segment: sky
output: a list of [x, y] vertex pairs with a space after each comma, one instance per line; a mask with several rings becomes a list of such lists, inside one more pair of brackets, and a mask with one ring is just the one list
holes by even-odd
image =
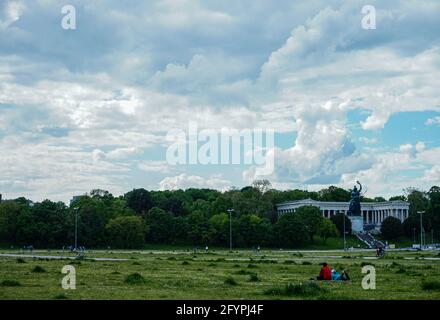
[[[26, 197], [38, 202], [45, 199], [65, 201], [96, 188], [105, 189], [117, 196], [139, 186], [151, 190], [198, 188], [214, 188], [220, 190], [249, 185], [255, 179], [266, 178], [278, 189], [298, 188], [316, 190], [333, 185], [350, 189], [359, 179], [368, 197], [401, 195], [406, 187], [415, 187], [426, 190], [440, 182], [440, 2], [435, 0], [415, 1], [290, 1], [159, 0], [143, 1], [96, 0], [92, 1], [30, 0], [0, 0], [0, 191], [4, 198]], [[217, 132], [222, 128], [275, 130], [275, 146], [264, 151], [274, 158], [274, 171], [265, 176], [258, 176], [255, 164], [171, 164], [165, 157], [172, 143], [167, 137], [172, 129], [187, 132], [192, 122], [201, 130], [208, 129]], [[76, 10], [76, 29], [64, 29], [61, 23], [64, 15], [61, 10], [68, 3]], [[376, 29], [362, 28], [364, 5], [373, 5], [376, 11]]]

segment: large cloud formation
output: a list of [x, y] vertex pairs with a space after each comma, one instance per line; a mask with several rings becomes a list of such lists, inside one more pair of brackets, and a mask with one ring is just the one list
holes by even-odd
[[[207, 187], [223, 189], [229, 185], [243, 185], [256, 178], [254, 167], [169, 167], [165, 161], [166, 131], [177, 128], [186, 129], [189, 120], [197, 122], [199, 128], [272, 128], [280, 135], [293, 134], [288, 146], [276, 142], [274, 174], [268, 178], [277, 186], [316, 188], [330, 184], [349, 186], [357, 179], [363, 179], [372, 194], [391, 195], [410, 185], [426, 187], [438, 181], [440, 171], [435, 161], [440, 154], [435, 138], [437, 116], [432, 114], [424, 120], [433, 138], [421, 148], [423, 141], [385, 143], [379, 135], [369, 139], [370, 133], [381, 132], [393, 115], [409, 112], [440, 112], [440, 98], [437, 92], [440, 82], [440, 4], [434, 0], [421, 3], [409, 1], [369, 1], [377, 9], [377, 30], [364, 30], [361, 26], [363, 1], [326, 1], [294, 2], [286, 0], [272, 2], [178, 0], [136, 1], [129, 7], [117, 0], [71, 1], [77, 10], [77, 30], [62, 30], [61, 25], [61, 3], [49, 0], [6, 0], [0, 6], [0, 190], [8, 197], [24, 195], [39, 201], [45, 197], [67, 201], [70, 196], [98, 186], [119, 193], [137, 186], [152, 188]], [[353, 112], [363, 113], [363, 118], [354, 122], [349, 118]], [[363, 147], [362, 141], [374, 142]]]

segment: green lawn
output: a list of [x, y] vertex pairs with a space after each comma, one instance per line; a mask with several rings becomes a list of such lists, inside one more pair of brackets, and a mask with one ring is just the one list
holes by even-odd
[[[195, 255], [191, 249], [179, 250], [162, 250], [125, 251], [92, 251], [87, 253], [88, 257], [124, 258], [128, 261], [52, 260], [29, 258], [23, 259], [0, 257], [0, 299], [54, 299], [58, 298], [79, 299], [440, 299], [440, 260], [427, 260], [423, 258], [439, 258], [438, 252], [390, 252], [385, 258], [378, 260], [371, 260], [375, 253], [371, 251], [348, 252], [336, 251], [322, 251], [318, 252], [277, 250], [265, 250], [257, 253], [247, 250], [240, 250], [230, 253], [226, 250], [215, 249], [208, 254], [201, 252]], [[299, 284], [318, 274], [320, 268], [319, 264], [325, 261], [339, 270], [343, 268], [348, 269], [353, 281], [347, 282], [332, 282], [320, 283], [310, 291], [293, 290], [290, 296], [281, 291], [287, 283]], [[66, 263], [75, 266], [77, 275], [77, 290], [62, 290], [61, 285], [62, 275], [61, 270]], [[374, 264], [377, 273], [376, 290], [364, 290], [361, 286], [362, 274], [361, 269], [364, 264]], [[143, 277], [142, 283], [135, 284], [125, 281], [126, 277], [137, 273]], [[59, 255], [63, 253], [54, 250], [33, 252], [38, 255]], [[0, 253], [13, 252], [2, 249]], [[423, 281], [430, 282], [422, 288]]]

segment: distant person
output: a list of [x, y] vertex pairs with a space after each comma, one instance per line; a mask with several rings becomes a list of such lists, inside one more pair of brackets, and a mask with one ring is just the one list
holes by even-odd
[[341, 274], [334, 269], [331, 270], [332, 274], [332, 279], [333, 281], [337, 281], [341, 280]]
[[328, 265], [327, 263], [323, 263], [319, 275], [316, 279], [319, 280], [332, 280], [332, 274], [331, 270]]
[[349, 281], [350, 279], [350, 278], [346, 270], [343, 270], [341, 275], [341, 279], [339, 280], [345, 281]]
[[205, 251], [207, 254], [209, 250], [208, 245], [206, 245], [205, 250]]
[[376, 251], [376, 255], [377, 257], [381, 257], [384, 256], [385, 253], [383, 247], [379, 246], [381, 247], [378, 247]]

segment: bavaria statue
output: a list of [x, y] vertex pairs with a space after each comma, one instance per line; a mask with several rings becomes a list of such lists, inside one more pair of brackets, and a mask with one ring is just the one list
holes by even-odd
[[347, 211], [348, 216], [361, 216], [361, 211], [360, 198], [362, 189], [362, 185], [358, 180], [357, 183], [359, 186], [359, 190], [355, 185], [352, 191], [351, 189], [351, 199], [349, 203], [349, 208], [348, 213]]

